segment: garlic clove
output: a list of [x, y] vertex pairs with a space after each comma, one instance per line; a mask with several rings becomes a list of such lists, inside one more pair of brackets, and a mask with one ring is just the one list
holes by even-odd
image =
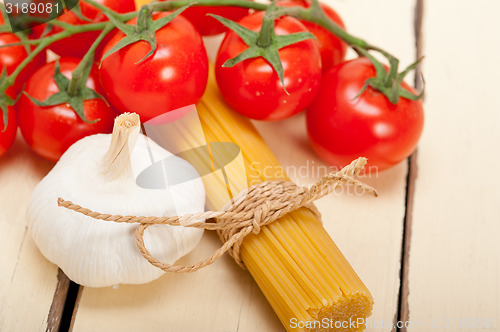
[[[33, 238], [44, 256], [57, 265], [74, 281], [84, 286], [101, 287], [119, 284], [136, 284], [149, 282], [161, 276], [164, 272], [153, 266], [143, 258], [135, 244], [134, 232], [137, 225], [97, 220], [57, 206], [57, 198], [62, 197], [93, 210], [111, 214], [155, 216], [179, 215], [204, 211], [205, 195], [203, 184], [196, 171], [189, 163], [173, 155], [139, 133], [138, 116], [127, 114], [120, 116], [115, 123], [115, 129], [112, 135], [100, 134], [87, 137], [71, 146], [51, 171], [33, 191], [27, 214], [28, 222]], [[195, 248], [204, 232], [198, 229], [165, 225], [155, 225], [146, 230], [144, 238], [146, 245], [154, 256], [171, 264]], [[172, 159], [176, 161], [167, 169], [168, 178], [185, 172], [194, 176], [192, 180], [160, 189], [142, 188], [136, 184], [136, 177], [151, 165], [150, 152], [154, 160]]]

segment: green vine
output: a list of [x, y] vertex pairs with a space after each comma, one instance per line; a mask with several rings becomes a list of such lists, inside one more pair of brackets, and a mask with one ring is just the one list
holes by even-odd
[[[49, 24], [63, 28], [61, 32], [35, 40], [22, 39], [21, 43], [1, 46], [2, 47], [17, 45], [33, 45], [37, 46], [17, 68], [12, 74], [0, 78], [0, 91], [4, 96], [8, 87], [12, 85], [19, 74], [33, 58], [52, 43], [82, 32], [105, 30], [109, 32], [112, 28], [117, 28], [123, 31], [127, 36], [124, 40], [129, 44], [141, 40], [145, 40], [151, 45], [151, 51], [145, 58], [153, 53], [156, 47], [155, 31], [170, 22], [166, 17], [161, 23], [151, 20], [152, 12], [180, 10], [171, 15], [170, 21], [177, 14], [189, 6], [232, 6], [241, 7], [267, 12], [264, 19], [263, 26], [259, 34], [249, 32], [237, 27], [236, 23], [220, 17], [215, 17], [230, 28], [245, 34], [250, 51], [241, 54], [235, 58], [228, 61], [228, 66], [252, 57], [261, 56], [267, 58], [282, 80], [281, 63], [276, 51], [288, 44], [278, 38], [274, 33], [274, 19], [284, 16], [290, 16], [315, 23], [325, 28], [355, 49], [357, 53], [370, 59], [376, 68], [376, 77], [366, 81], [365, 87], [370, 86], [384, 94], [393, 103], [397, 103], [401, 97], [415, 100], [421, 98], [422, 94], [415, 95], [401, 87], [401, 83], [408, 72], [414, 69], [420, 60], [412, 64], [400, 73], [398, 72], [399, 60], [388, 52], [358, 37], [351, 35], [330, 19], [325, 13], [317, 0], [312, 0], [312, 4], [309, 8], [276, 6], [274, 2], [269, 5], [245, 0], [187, 0], [158, 2], [154, 1], [141, 7], [139, 11], [123, 14], [119, 14], [108, 8], [92, 0], [81, 0], [101, 10], [111, 20], [107, 22], [73, 25], [56, 20], [50, 21]], [[96, 40], [89, 51], [90, 55], [84, 57], [81, 64], [73, 74], [72, 80], [69, 84], [70, 94], [74, 92], [76, 86], [82, 86], [84, 68], [88, 68], [88, 60], [104, 37]], [[389, 70], [385, 69], [383, 65], [371, 55], [370, 51], [379, 53], [386, 58], [389, 64]], [[139, 15], [137, 27], [133, 27], [124, 23]], [[290, 39], [293, 44], [312, 36], [295, 36]], [[6, 114], [7, 110], [6, 98], [0, 98], [0, 107]], [[121, 46], [108, 52], [105, 57], [122, 47], [126, 46], [124, 41]], [[268, 53], [260, 51], [268, 48]]]

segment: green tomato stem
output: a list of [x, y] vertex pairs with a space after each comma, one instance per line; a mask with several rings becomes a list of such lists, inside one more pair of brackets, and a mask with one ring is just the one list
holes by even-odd
[[[384, 56], [388, 55], [390, 54], [372, 45], [360, 38], [354, 36], [348, 33], [333, 21], [319, 8], [321, 10], [311, 10], [307, 8], [298, 7], [278, 7], [275, 13], [275, 17], [290, 16], [315, 23], [323, 27], [334, 34], [345, 42], [351, 46], [355, 46], [366, 49], [371, 49], [379, 51], [383, 51]], [[241, 7], [263, 11], [267, 10], [268, 5], [245, 0], [197, 0], [193, 6], [232, 6]], [[183, 0], [181, 1], [168, 1], [155, 3], [151, 6], [154, 11], [166, 11], [178, 8], [193, 2], [189, 0]], [[86, 2], [93, 2], [93, 0], [82, 0]]]
[[257, 45], [261, 47], [265, 47], [269, 46], [272, 42], [272, 38], [275, 33], [274, 28], [275, 30], [275, 18], [273, 13], [275, 6], [274, 0], [273, 2], [267, 10], [265, 14], [257, 42]]
[[[13, 84], [21, 71], [41, 52], [48, 46], [55, 42], [79, 33], [102, 30], [106, 28], [109, 24], [109, 22], [96, 23], [81, 25], [73, 25], [54, 20], [54, 24], [66, 29], [52, 36], [47, 36], [37, 40], [28, 41], [27, 43], [31, 45], [38, 45], [28, 56], [28, 57], [21, 62], [13, 73], [9, 75], [4, 84], [0, 88], [0, 92], [5, 92], [7, 88]], [[123, 14], [118, 16], [121, 21], [128, 21], [137, 15], [137, 11], [132, 13]]]
[[69, 85], [68, 90], [68, 94], [72, 95], [76, 94], [81, 86], [85, 86], [90, 70], [87, 68], [92, 66], [94, 61], [95, 52], [98, 47], [107, 34], [113, 30], [114, 26], [111, 22], [107, 22], [105, 27], [98, 37], [93, 43], [72, 74], [72, 78]]
[[[8, 87], [14, 84], [17, 77], [24, 68], [43, 50], [49, 45], [50, 45], [51, 41], [45, 39], [41, 40], [37, 47], [30, 53], [28, 55], [18, 66], [12, 74], [8, 76], [4, 83], [4, 85], [0, 88], [0, 92], [5, 92]], [[52, 40], [55, 41], [65, 38], [63, 35], [60, 39], [59, 35], [54, 35]]]
[[[229, 6], [242, 7], [256, 10], [261, 11], [265, 11], [268, 7], [268, 5], [251, 1], [243, 0], [197, 0], [193, 6]], [[194, 2], [191, 0], [182, 0], [180, 1], [173, 1], [157, 2], [151, 5], [154, 11], [167, 11], [179, 8]], [[89, 0], [82, 0], [87, 1]]]
[[[388, 75], [385, 77], [384, 88], [391, 88], [395, 94], [398, 87], [395, 85], [398, 80], [397, 67], [399, 61], [390, 53], [380, 48], [370, 44], [364, 40], [350, 34], [330, 19], [325, 13], [320, 6], [318, 0], [312, 0], [312, 6], [309, 8], [303, 8], [299, 6], [293, 7], [276, 7], [273, 14], [274, 18], [284, 16], [290, 16], [317, 24], [323, 27], [338, 37], [352, 47], [359, 50], [372, 50], [378, 52], [387, 58], [391, 67]], [[101, 10], [107, 17], [112, 17], [121, 22], [125, 22], [140, 15], [139, 19], [147, 16], [138, 14], [145, 11], [170, 11], [191, 4], [194, 6], [232, 6], [252, 9], [260, 11], [264, 11], [275, 4], [269, 5], [246, 0], [197, 0], [193, 5], [193, 0], [181, 0], [175, 1], [153, 2], [143, 6], [140, 11], [122, 14], [119, 14], [93, 0], [81, 0]], [[93, 31], [108, 29], [110, 23], [106, 22], [80, 25], [71, 25], [54, 19], [53, 24], [62, 27], [64, 31], [55, 35], [44, 38], [38, 41], [29, 41], [30, 44], [39, 45], [18, 67], [15, 72], [10, 75], [6, 81], [9, 84], [13, 84], [17, 76], [26, 65], [39, 53], [46, 47], [54, 42], [82, 32]], [[260, 34], [259, 44], [264, 44], [268, 43], [271, 35], [264, 32]], [[83, 62], [87, 61], [86, 57], [93, 58], [93, 54], [98, 44], [94, 42], [93, 49], [88, 52]], [[264, 20], [263, 27], [270, 28], [273, 24], [273, 20]], [[0, 92], [5, 91], [7, 87], [3, 84], [0, 88]], [[393, 101], [397, 99], [395, 95], [393, 96], [386, 96]], [[76, 77], [78, 81], [78, 74], [83, 69], [78, 69]]]
[[152, 14], [152, 9], [148, 6], [143, 6], [139, 11], [139, 12], [137, 20], [137, 32], [141, 32], [146, 30], [149, 28], [150, 22], [149, 18], [150, 18]]
[[314, 8], [309, 9], [297, 7], [281, 7], [276, 13], [277, 17], [288, 15], [296, 18], [302, 20], [306, 20], [319, 25], [323, 27], [335, 35], [348, 44], [352, 47], [354, 46], [365, 49], [370, 49], [373, 47], [371, 45], [362, 39], [354, 36], [348, 33], [337, 24], [330, 19], [322, 10], [318, 11], [313, 9]]

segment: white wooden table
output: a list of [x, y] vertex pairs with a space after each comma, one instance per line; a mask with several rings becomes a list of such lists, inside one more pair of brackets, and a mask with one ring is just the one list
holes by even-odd
[[[375, 297], [375, 307], [367, 331], [392, 331], [392, 324], [398, 321], [407, 322], [399, 331], [500, 331], [500, 179], [497, 175], [500, 143], [500, 66], [498, 61], [500, 48], [500, 1], [432, 0], [423, 4], [423, 0], [328, 0], [344, 19], [348, 30], [398, 55], [403, 64], [409, 64], [422, 54], [426, 56], [422, 69], [427, 83], [425, 104], [426, 120], [424, 133], [417, 153], [410, 160], [374, 177], [364, 179], [379, 190], [380, 198], [334, 195], [318, 201], [325, 227]], [[167, 275], [147, 285], [97, 289], [79, 287], [72, 283], [39, 253], [26, 227], [25, 209], [31, 190], [53, 165], [32, 154], [19, 136], [14, 146], [0, 162], [0, 331], [164, 331], [168, 332], [223, 331], [284, 331], [282, 326], [249, 274], [240, 270], [227, 258], [197, 273], [186, 275]], [[304, 115], [299, 115], [285, 122], [255, 124], [287, 170], [306, 165], [312, 176], [294, 179], [301, 184], [311, 183], [321, 175], [313, 171], [325, 165], [309, 150], [305, 134]], [[218, 246], [216, 237], [207, 234], [197, 249], [186, 259], [191, 261]]]

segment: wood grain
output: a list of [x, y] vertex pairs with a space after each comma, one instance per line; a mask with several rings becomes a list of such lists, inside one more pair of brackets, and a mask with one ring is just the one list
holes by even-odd
[[[32, 240], [26, 225], [26, 208], [32, 189], [49, 170], [54, 165], [37, 157], [28, 149], [19, 132], [14, 146], [0, 160], [0, 223], [1, 227], [0, 238], [2, 245], [0, 252], [0, 318], [0, 331], [57, 331], [68, 281], [64, 275], [58, 274], [58, 268], [46, 260], [40, 253]], [[53, 306], [53, 299], [57, 300]]]
[[[500, 38], [497, 15], [500, 11], [500, 3], [494, 0], [475, 2], [473, 6], [465, 1], [432, 0], [426, 2], [424, 25], [425, 53], [424, 71], [426, 75], [426, 123], [423, 138], [419, 148], [418, 165], [419, 169], [414, 196], [413, 223], [409, 268], [409, 322], [421, 322], [424, 327], [412, 326], [407, 331], [431, 330], [436, 331], [500, 331], [500, 247], [498, 239], [500, 232], [500, 210], [498, 204], [500, 196], [500, 179], [496, 174], [499, 162], [500, 130], [500, 102], [497, 95], [500, 89], [498, 57]], [[490, 319], [490, 329], [484, 324]], [[468, 325], [473, 319], [475, 326]]]

